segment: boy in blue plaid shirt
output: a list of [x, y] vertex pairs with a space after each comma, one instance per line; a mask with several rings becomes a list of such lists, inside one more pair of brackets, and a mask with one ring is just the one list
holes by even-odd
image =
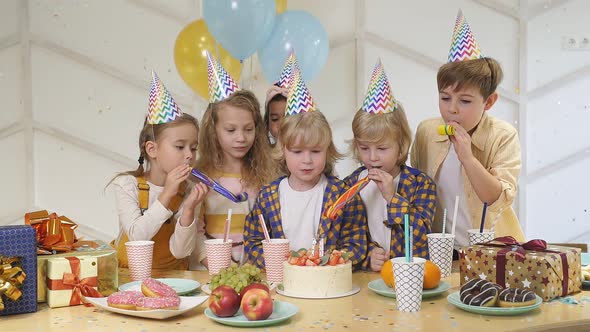
[[271, 238], [289, 238], [290, 249], [311, 248], [314, 239], [324, 238], [326, 250], [345, 250], [351, 254], [350, 259], [354, 267], [358, 267], [365, 259], [367, 247], [367, 229], [365, 208], [358, 196], [348, 203], [335, 220], [328, 218], [324, 213], [348, 188], [345, 183], [333, 175], [334, 163], [340, 156], [334, 145], [330, 126], [323, 114], [315, 110], [315, 106], [301, 78], [296, 74], [289, 93], [286, 115], [281, 124], [278, 143], [282, 152], [278, 159], [282, 174], [286, 174], [262, 188], [250, 213], [246, 218], [244, 230], [245, 251], [248, 261], [259, 267], [264, 267], [263, 247], [261, 242], [264, 238], [262, 226], [259, 221], [259, 215], [263, 216]]
[[411, 132], [402, 106], [393, 97], [390, 86], [380, 60], [375, 67], [364, 104], [356, 114], [352, 123], [353, 137], [351, 148], [354, 157], [364, 165], [343, 180], [351, 186], [361, 179], [368, 177], [371, 181], [358, 192], [366, 207], [369, 231], [368, 258], [363, 262], [362, 269], [380, 271], [385, 261], [394, 257], [404, 256], [404, 215], [408, 214], [410, 223], [413, 228], [413, 256], [428, 258], [427, 238], [426, 234], [430, 233], [436, 206], [436, 186], [433, 180], [421, 171], [405, 165], [411, 141]]

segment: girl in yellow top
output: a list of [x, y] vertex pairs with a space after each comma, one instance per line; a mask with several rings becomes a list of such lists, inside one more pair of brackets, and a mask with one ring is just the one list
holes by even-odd
[[[485, 228], [495, 229], [495, 236], [512, 236], [521, 242], [525, 239], [512, 205], [517, 192], [517, 182], [521, 165], [520, 146], [516, 129], [507, 123], [488, 115], [486, 111], [490, 110], [498, 98], [496, 89], [502, 79], [502, 69], [497, 61], [488, 57], [483, 57], [467, 23], [460, 11], [453, 40], [458, 43], [452, 45], [449, 57], [450, 62], [440, 67], [437, 76], [439, 95], [439, 107], [441, 118], [425, 120], [418, 127], [411, 153], [412, 166], [423, 170], [437, 182], [438, 194], [437, 218], [434, 228], [437, 232], [441, 230], [443, 206], [452, 210], [456, 196], [460, 196], [456, 227], [455, 248], [468, 245], [467, 229], [479, 228], [484, 202], [488, 204]], [[440, 135], [436, 129], [441, 125], [451, 125], [455, 130], [454, 135]], [[446, 222], [447, 232], [451, 231], [451, 222]]]
[[[199, 140], [200, 148], [196, 168], [208, 175], [235, 194], [248, 192], [248, 201], [235, 203], [212, 190], [206, 197], [199, 214], [198, 225], [198, 232], [208, 238], [222, 238], [228, 209], [232, 209], [232, 217], [230, 237], [233, 241], [232, 259], [241, 263], [243, 254], [243, 238], [244, 218], [249, 212], [260, 188], [271, 179], [272, 172], [269, 141], [266, 135], [258, 101], [252, 91], [240, 90], [220, 64], [210, 57], [210, 74], [217, 71], [218, 75], [210, 75], [209, 80], [219, 80], [217, 85], [210, 83], [210, 103], [202, 119], [202, 129]], [[197, 242], [195, 250], [191, 256], [190, 269], [198, 269], [207, 266], [206, 251], [202, 242]]]
[[136, 170], [119, 174], [112, 181], [119, 216], [120, 232], [114, 244], [118, 251], [119, 266], [127, 267], [125, 241], [150, 240], [155, 241], [152, 268], [157, 269], [188, 269], [188, 257], [195, 246], [196, 236], [195, 208], [204, 198], [209, 189], [204, 184], [196, 184], [192, 189], [187, 187], [186, 181], [189, 175], [190, 167], [194, 161], [198, 142], [198, 123], [194, 117], [182, 113], [154, 72], [150, 97], [150, 109], [139, 136], [139, 147], [140, 151], [139, 166]]

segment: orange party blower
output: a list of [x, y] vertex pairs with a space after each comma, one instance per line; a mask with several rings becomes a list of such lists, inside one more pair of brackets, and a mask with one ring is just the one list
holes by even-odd
[[336, 220], [339, 211], [342, 210], [345, 205], [358, 193], [369, 183], [369, 178], [365, 177], [357, 182], [352, 186], [343, 194], [338, 198], [330, 208], [325, 211], [325, 216], [333, 220]]

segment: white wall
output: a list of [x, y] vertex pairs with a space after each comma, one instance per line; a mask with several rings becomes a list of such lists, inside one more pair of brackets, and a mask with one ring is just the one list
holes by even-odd
[[[200, 17], [200, 0], [178, 0], [30, 1], [0, 0], [0, 97], [4, 106], [0, 116], [1, 181], [5, 190], [0, 193], [0, 224], [19, 224], [25, 211], [44, 208], [66, 215], [81, 224], [79, 235], [108, 240], [118, 232], [113, 197], [103, 188], [115, 172], [135, 168], [138, 151], [136, 140], [147, 106], [150, 69], [155, 69], [184, 111], [199, 117], [207, 104], [187, 87], [177, 73], [173, 59], [173, 47], [177, 34], [187, 24]], [[559, 1], [491, 0], [415, 0], [289, 0], [289, 9], [305, 9], [319, 18], [329, 35], [331, 47], [328, 63], [309, 87], [318, 105], [332, 123], [337, 145], [343, 151], [350, 136], [350, 122], [363, 97], [370, 72], [378, 56], [383, 61], [396, 97], [403, 102], [413, 130], [422, 119], [437, 116], [436, 70], [446, 59], [457, 9], [462, 8], [484, 53], [500, 60], [506, 76], [500, 87], [501, 99], [492, 113], [519, 128], [523, 152], [523, 171], [520, 181], [520, 196], [516, 206], [528, 237], [541, 237], [553, 242], [590, 242], [590, 206], [584, 189], [590, 187], [590, 177], [583, 172], [590, 165], [590, 132], [584, 127], [590, 118], [590, 51], [563, 51], [561, 45], [563, 36], [590, 37], [590, 27], [585, 16], [590, 10], [590, 3], [584, 0]], [[267, 86], [255, 57], [245, 63], [242, 82], [263, 100]], [[336, 168], [344, 176], [356, 166], [352, 160], [343, 160]]]

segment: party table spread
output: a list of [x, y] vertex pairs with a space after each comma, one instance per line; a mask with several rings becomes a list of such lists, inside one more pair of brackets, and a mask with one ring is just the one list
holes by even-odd
[[[467, 312], [448, 302], [447, 296], [459, 290], [459, 273], [454, 265], [454, 271], [450, 277], [443, 280], [451, 284], [450, 289], [437, 297], [424, 299], [421, 311], [414, 313], [397, 312], [395, 298], [379, 295], [368, 287], [369, 282], [380, 279], [379, 273], [357, 272], [353, 274], [353, 285], [360, 286], [360, 291], [352, 296], [330, 299], [302, 299], [273, 294], [275, 300], [295, 305], [299, 311], [292, 317], [275, 325], [259, 327], [242, 327], [243, 330], [262, 331], [278, 330], [283, 331], [482, 331], [590, 331], [590, 292], [588, 288], [568, 299], [542, 303], [539, 308], [517, 316], [490, 316]], [[204, 312], [207, 306], [206, 302], [195, 308], [177, 316], [162, 320], [134, 317], [115, 313], [95, 307], [75, 306], [50, 309], [46, 303], [39, 304], [39, 310], [35, 313], [6, 316], [0, 316], [0, 328], [4, 331], [73, 331], [77, 332], [116, 331], [130, 332], [135, 331], [147, 332], [166, 331], [227, 331], [241, 328], [222, 325], [207, 317]], [[178, 278], [195, 280], [204, 286], [210, 279], [208, 273], [203, 271], [154, 271], [153, 278]], [[119, 269], [119, 280], [121, 285], [130, 281], [127, 269]], [[579, 304], [570, 304], [574, 298]], [[207, 295], [202, 292], [196, 295]]]

